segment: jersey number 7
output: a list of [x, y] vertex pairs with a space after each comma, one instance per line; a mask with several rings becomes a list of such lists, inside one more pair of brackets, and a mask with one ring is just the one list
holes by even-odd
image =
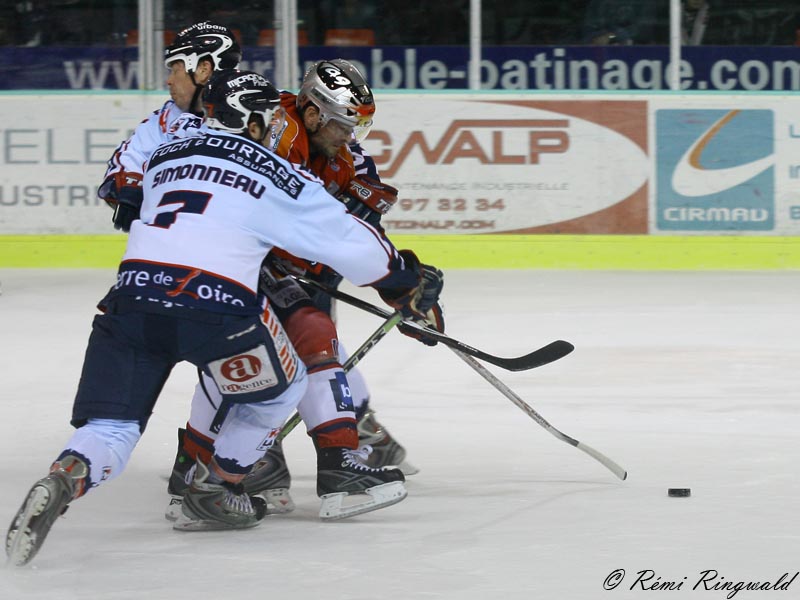
[[170, 227], [175, 223], [178, 213], [185, 213], [202, 214], [205, 210], [213, 194], [193, 191], [177, 190], [164, 194], [158, 204], [159, 207], [169, 205], [175, 207], [168, 212], [162, 212], [156, 215], [155, 219], [151, 225], [166, 229]]

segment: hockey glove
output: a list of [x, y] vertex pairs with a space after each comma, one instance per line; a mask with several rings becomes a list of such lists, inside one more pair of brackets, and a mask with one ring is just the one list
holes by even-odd
[[[438, 301], [427, 313], [425, 319], [419, 319], [415, 320], [418, 324], [432, 328], [441, 333], [445, 333], [445, 328], [443, 308]], [[438, 341], [422, 334], [420, 331], [413, 327], [400, 323], [398, 326], [399, 331], [405, 335], [419, 341], [428, 346], [434, 346], [438, 344]]]
[[350, 213], [373, 226], [377, 226], [382, 216], [388, 212], [397, 201], [398, 197], [398, 189], [366, 176], [359, 176], [350, 180], [348, 185], [337, 198], [345, 204]]
[[139, 218], [143, 199], [142, 178], [141, 174], [120, 172], [115, 174], [111, 192], [105, 200], [115, 210], [112, 219], [115, 229], [129, 233], [132, 222]]
[[[443, 287], [443, 272], [433, 266], [421, 264], [413, 251], [401, 249], [400, 253], [407, 268], [417, 273], [418, 277], [418, 284], [415, 288], [398, 292], [394, 290], [378, 290], [382, 298], [389, 306], [402, 312], [405, 317], [414, 320], [425, 321], [431, 324], [436, 323], [436, 316], [431, 314], [437, 303]], [[443, 318], [440, 324], [443, 328]], [[439, 311], [441, 316], [441, 307]]]

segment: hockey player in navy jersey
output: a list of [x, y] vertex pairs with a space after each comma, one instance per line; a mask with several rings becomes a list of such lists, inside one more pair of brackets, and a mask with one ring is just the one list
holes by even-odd
[[[54, 522], [73, 500], [121, 473], [141, 435], [168, 375], [176, 363], [188, 360], [209, 375], [231, 408], [222, 424], [210, 463], [199, 462], [182, 504], [183, 518], [173, 526], [182, 530], [243, 528], [258, 525], [265, 513], [263, 504], [245, 493], [240, 484], [305, 391], [305, 371], [277, 321], [262, 322], [264, 307], [257, 289], [262, 257], [277, 245], [310, 261], [325, 261], [355, 284], [374, 286], [388, 304], [410, 318], [425, 319], [442, 290], [442, 272], [420, 263], [410, 251], [398, 251], [375, 228], [347, 213], [343, 205], [331, 197], [314, 177], [306, 177], [262, 146], [280, 113], [278, 91], [256, 72], [216, 71], [205, 92], [210, 131], [160, 146], [151, 157], [145, 176], [141, 218], [133, 222], [116, 283], [99, 304], [104, 313], [95, 317], [71, 420], [76, 429], [46, 476], [33, 485], [7, 531], [6, 551], [13, 564], [25, 565], [38, 553]], [[385, 470], [391, 493], [405, 496], [400, 470]]]

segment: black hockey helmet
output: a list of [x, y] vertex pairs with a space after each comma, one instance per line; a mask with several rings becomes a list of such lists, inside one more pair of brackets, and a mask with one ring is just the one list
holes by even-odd
[[204, 89], [202, 98], [206, 119], [206, 125], [210, 128], [239, 134], [246, 130], [250, 117], [254, 114], [261, 115], [267, 128], [270, 124], [277, 110], [281, 109], [279, 92], [266, 78], [255, 72], [226, 69], [215, 71]]
[[187, 72], [192, 74], [196, 69], [201, 59], [208, 58], [213, 62], [215, 69], [235, 69], [242, 57], [242, 51], [231, 30], [224, 26], [213, 24], [207, 21], [195, 24], [179, 32], [174, 42], [165, 49], [165, 64], [167, 68], [175, 61], [183, 61]]

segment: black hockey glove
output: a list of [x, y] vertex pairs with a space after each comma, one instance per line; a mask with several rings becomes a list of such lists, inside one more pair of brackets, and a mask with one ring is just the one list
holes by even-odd
[[128, 173], [122, 172], [114, 175], [109, 195], [104, 199], [114, 210], [112, 219], [115, 229], [129, 233], [132, 222], [140, 217], [141, 206], [143, 201], [142, 176], [136, 173]]
[[[386, 303], [397, 310], [401, 311], [405, 317], [444, 332], [444, 323], [443, 312], [438, 300], [443, 288], [443, 275], [442, 271], [432, 266], [420, 263], [415, 254], [409, 250], [401, 250], [400, 253], [407, 267], [417, 272], [419, 276], [419, 282], [416, 288], [398, 293], [387, 290], [379, 290], [379, 294]], [[435, 341], [424, 338], [414, 328], [400, 325], [400, 331], [428, 345], [437, 345]]]

